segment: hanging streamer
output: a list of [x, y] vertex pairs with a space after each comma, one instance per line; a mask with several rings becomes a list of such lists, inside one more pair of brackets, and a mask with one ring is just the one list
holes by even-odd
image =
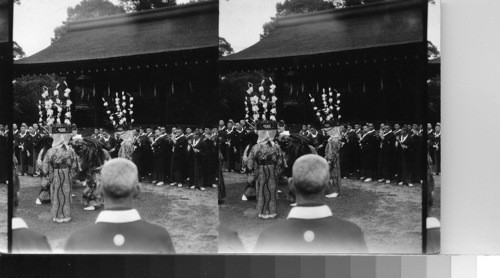
[[319, 92], [319, 82], [317, 79], [316, 86], [316, 92]]
[[192, 93], [193, 91], [192, 85], [189, 79], [188, 83], [189, 81], [189, 86]]
[[384, 86], [383, 79], [381, 76], [380, 83], [380, 90], [383, 91], [384, 90]]
[[82, 83], [82, 88], [81, 99], [85, 98], [84, 97], [84, 87]]
[[157, 86], [155, 81], [154, 90], [154, 95], [156, 98], [157, 90]]
[[96, 90], [95, 89], [95, 82], [93, 85], [93, 97], [95, 97]]
[[294, 94], [293, 93], [293, 83], [290, 83], [290, 95]]
[[172, 81], [171, 86], [171, 94], [174, 94], [175, 89], [174, 86], [174, 81]]
[[139, 85], [139, 95], [142, 96], [142, 92], [140, 84]]
[[110, 95], [110, 82], [108, 82], [108, 89], [107, 87], [108, 94], [108, 98]]
[[366, 84], [364, 80], [363, 82], [363, 93], [367, 92], [366, 91]]
[[305, 87], [305, 85], [303, 80], [302, 79], [301, 91], [303, 94]]

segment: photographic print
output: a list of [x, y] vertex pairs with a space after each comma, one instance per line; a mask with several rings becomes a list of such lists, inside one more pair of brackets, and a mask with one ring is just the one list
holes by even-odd
[[[439, 4], [434, 1], [393, 0], [381, 1], [333, 1], [311, 0], [264, 1], [231, 0], [221, 1], [219, 29], [221, 44], [220, 74], [221, 116], [219, 130], [222, 146], [225, 190], [219, 211], [221, 230], [219, 238], [219, 253], [407, 253], [439, 252], [440, 125], [439, 106]], [[427, 39], [427, 18], [432, 35]], [[426, 232], [425, 227], [435, 229]]]
[[12, 249], [13, 253], [137, 253], [154, 254], [177, 253], [216, 253], [218, 249], [218, 172], [212, 161], [218, 160], [211, 131], [217, 125], [218, 63], [218, 1], [162, 0], [78, 0], [50, 1], [20, 0], [14, 6], [14, 40], [19, 47], [14, 64], [14, 122], [11, 129], [14, 139], [15, 166], [13, 236]]

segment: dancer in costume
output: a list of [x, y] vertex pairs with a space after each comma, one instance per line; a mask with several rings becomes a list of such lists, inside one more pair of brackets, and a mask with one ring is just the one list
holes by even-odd
[[83, 194], [83, 202], [85, 206], [84, 210], [94, 210], [101, 207], [104, 203], [102, 195], [100, 191], [100, 171], [103, 164], [110, 159], [109, 153], [105, 150], [103, 145], [95, 139], [85, 139], [77, 141], [75, 145], [75, 149], [80, 158], [80, 166], [81, 170], [78, 174], [79, 179], [86, 185]]
[[51, 212], [53, 221], [59, 223], [71, 221], [71, 186], [77, 167], [77, 157], [72, 148], [68, 146], [71, 135], [71, 126], [52, 126], [52, 134], [53, 142], [52, 147], [47, 151], [42, 164], [42, 171], [50, 184], [51, 191], [50, 194], [52, 201], [52, 207]]
[[283, 154], [279, 146], [273, 141], [277, 131], [277, 122], [257, 122], [256, 127], [258, 138], [257, 144], [253, 147], [249, 155], [248, 162], [248, 166], [249, 170], [253, 171], [256, 182], [257, 201], [257, 207], [258, 217], [265, 219], [277, 217], [277, 187], [278, 179], [282, 170], [286, 167]]
[[248, 157], [254, 145], [256, 145], [258, 140], [258, 135], [253, 132], [248, 134], [248, 139], [249, 143], [246, 147], [243, 153], [242, 163], [244, 168], [244, 173], [248, 174], [247, 175], [247, 181], [244, 193], [242, 196], [242, 200], [245, 201], [256, 198], [256, 185], [255, 187], [256, 182], [254, 178], [254, 173], [248, 169], [248, 161], [249, 163]]
[[[296, 160], [300, 157], [307, 154], [316, 154], [316, 150], [313, 146], [309, 145], [309, 140], [307, 136], [299, 134], [293, 134], [293, 133], [280, 140], [280, 146], [283, 151], [287, 167], [283, 170], [282, 175], [285, 177], [292, 177], [292, 167]], [[291, 203], [292, 206], [295, 206], [295, 195], [293, 191], [289, 190], [287, 198]]]
[[125, 159], [131, 160], [134, 152], [135, 147], [134, 144], [135, 141], [136, 131], [132, 129], [127, 131], [121, 132], [118, 133], [122, 142], [118, 152], [118, 157], [127, 158]]
[[326, 147], [325, 152], [325, 157], [330, 167], [330, 176], [331, 182], [326, 193], [326, 198], [332, 198], [337, 197], [340, 193], [341, 174], [340, 169], [340, 152], [342, 145], [341, 138], [341, 134], [340, 127], [334, 127], [330, 129], [325, 130], [329, 137]]

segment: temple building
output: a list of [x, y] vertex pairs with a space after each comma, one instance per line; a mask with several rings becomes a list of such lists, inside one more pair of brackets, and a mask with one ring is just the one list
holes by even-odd
[[263, 71], [272, 75], [277, 86], [278, 108], [278, 118], [290, 123], [311, 123], [317, 120], [308, 95], [319, 97], [323, 89], [333, 88], [341, 93], [341, 122], [360, 122], [365, 121], [388, 122], [424, 122], [426, 99], [425, 77], [427, 60], [426, 17], [427, 1], [404, 0], [400, 1], [390, 0], [364, 5], [302, 14], [276, 18], [274, 29], [257, 43], [237, 53], [224, 57], [221, 61], [221, 75], [237, 72]]
[[112, 102], [113, 94], [124, 91], [134, 97], [134, 110], [135, 124], [194, 125], [215, 124], [218, 119], [216, 107], [218, 87], [218, 1], [204, 1], [195, 3], [126, 14], [72, 22], [68, 24], [66, 33], [49, 47], [29, 57], [16, 61], [14, 66], [15, 76], [54, 74], [63, 77], [72, 91], [71, 98], [73, 105], [73, 122], [80, 126], [104, 126], [109, 124], [103, 104], [103, 98]]

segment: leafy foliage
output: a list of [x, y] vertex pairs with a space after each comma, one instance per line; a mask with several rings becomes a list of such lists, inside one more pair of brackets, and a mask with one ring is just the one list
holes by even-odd
[[120, 3], [122, 7], [124, 7], [127, 12], [133, 12], [149, 10], [154, 9], [171, 6], [175, 6], [176, 4], [176, 0], [120, 0]]
[[17, 79], [13, 85], [14, 101], [13, 106], [14, 114], [13, 112], [14, 122], [18, 123], [23, 122], [30, 123], [34, 123], [38, 122], [38, 107], [35, 105], [42, 99], [40, 95], [43, 91], [43, 86], [54, 88], [58, 82], [58, 77], [53, 75], [45, 75], [43, 76], [28, 76]]
[[[282, 3], [276, 3], [276, 17], [281, 17], [285, 16], [305, 13], [331, 9], [335, 8], [334, 0], [286, 0]], [[275, 20], [268, 22], [263, 25], [263, 34], [260, 35], [261, 39], [265, 37], [273, 30], [276, 25]]]
[[219, 57], [226, 56], [232, 54], [234, 51], [231, 45], [225, 38], [221, 37], [219, 37]]
[[52, 43], [53, 43], [63, 36], [66, 33], [67, 29], [66, 27], [67, 23], [72, 22], [79, 20], [96, 18], [101, 17], [125, 13], [125, 9], [121, 6], [117, 6], [107, 0], [84, 0], [73, 7], [69, 7], [67, 10], [67, 17], [66, 21], [63, 21], [63, 25], [59, 26], [54, 29], [54, 38], [51, 39]]
[[427, 55], [429, 60], [431, 60], [439, 57], [440, 55], [440, 53], [436, 46], [432, 43], [433, 42], [428, 41], [428, 51]]
[[246, 90], [248, 87], [248, 83], [259, 84], [264, 78], [269, 77], [262, 71], [253, 71], [249, 72], [234, 72], [223, 76], [220, 85], [220, 95], [219, 99], [220, 115], [225, 115], [229, 118], [236, 119], [244, 119], [245, 115], [245, 102]]
[[25, 53], [22, 48], [18, 43], [14, 41], [13, 44], [13, 55], [14, 59], [19, 59], [25, 57]]
[[430, 122], [440, 122], [441, 104], [441, 93], [440, 80], [440, 76], [435, 76], [437, 77], [430, 78], [428, 81], [428, 99], [429, 103], [428, 110], [428, 117]]
[[276, 16], [279, 17], [291, 15], [324, 10], [336, 8], [332, 1], [318, 0], [286, 0], [282, 3], [276, 3]]

